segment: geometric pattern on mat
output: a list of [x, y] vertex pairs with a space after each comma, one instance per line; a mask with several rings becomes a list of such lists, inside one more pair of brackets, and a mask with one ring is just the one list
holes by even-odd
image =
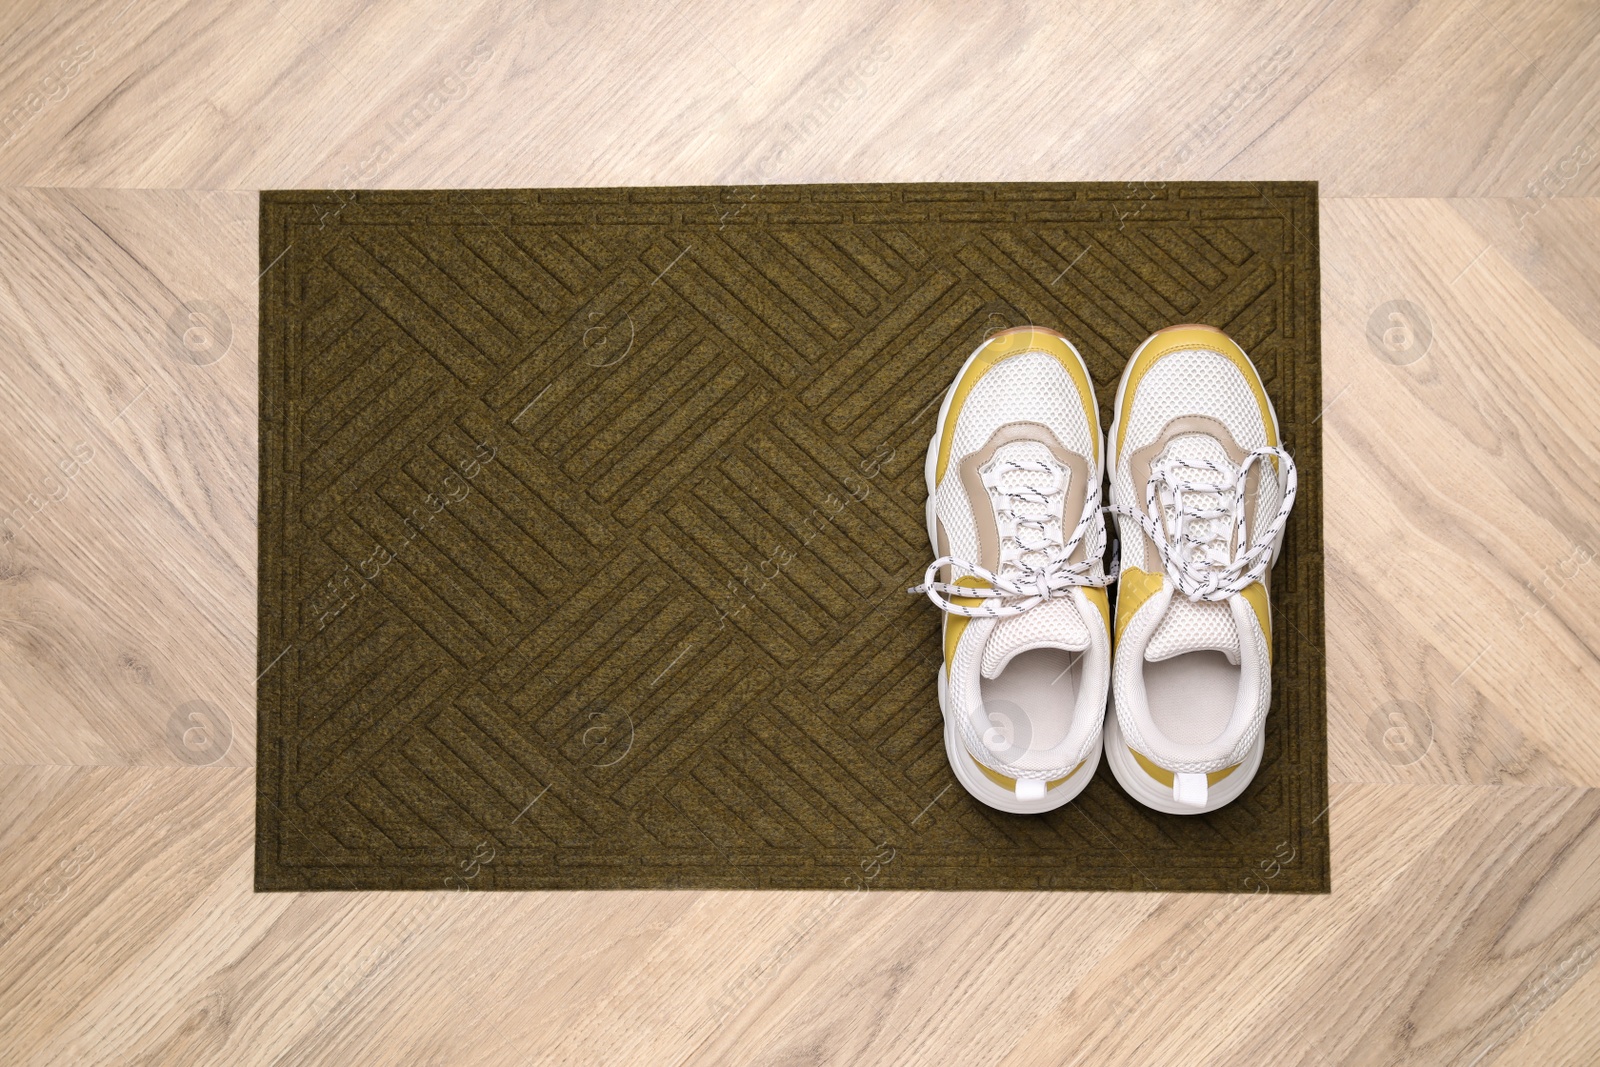
[[[273, 890], [696, 887], [1328, 891], [1317, 198], [1314, 183], [1055, 183], [386, 192], [262, 193], [257, 888]], [[927, 565], [922, 460], [943, 388], [988, 331], [1031, 322], [1062, 330], [1083, 352], [1107, 410], [1126, 356], [1157, 327], [1210, 322], [1237, 339], [1259, 367], [1300, 470], [1300, 492], [1274, 579], [1273, 702], [1262, 769], [1242, 800], [1204, 817], [1162, 816], [1127, 799], [1104, 768], [1077, 801], [1045, 817], [1003, 815], [969, 799], [946, 764], [936, 692], [939, 613], [906, 591]]]

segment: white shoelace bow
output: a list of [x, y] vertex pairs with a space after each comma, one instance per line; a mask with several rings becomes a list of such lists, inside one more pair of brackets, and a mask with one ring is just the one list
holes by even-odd
[[[1051, 541], [1046, 530], [1052, 517], [1038, 513], [1020, 513], [1015, 509], [1018, 502], [1047, 506], [1051, 493], [1029, 485], [1008, 491], [996, 482], [989, 486], [1009, 501], [1000, 514], [1015, 524], [1011, 539], [1018, 550], [1014, 573], [1002, 563], [1001, 574], [953, 556], [941, 556], [927, 567], [923, 583], [908, 590], [912, 594], [924, 593], [943, 611], [959, 616], [994, 618], [1013, 616], [1068, 593], [1074, 587], [1102, 587], [1110, 583], [1110, 576], [1090, 574], [1091, 564], [1100, 560], [1105, 544], [1098, 480], [1087, 490], [1084, 510], [1066, 543]], [[1060, 478], [1060, 471], [1044, 462], [1005, 460], [999, 469], [1005, 473], [1040, 473]], [[951, 566], [952, 580], [963, 573], [986, 581], [991, 588], [974, 588], [935, 580], [940, 567]], [[1080, 562], [1068, 561], [1089, 532], [1094, 534]], [[950, 597], [975, 598], [981, 602], [974, 608], [954, 603]], [[1039, 541], [1024, 541], [1020, 535], [1026, 530], [1037, 532]], [[1043, 554], [1047, 557], [1041, 566], [1029, 562], [1027, 556]]]
[[[1224, 600], [1262, 579], [1271, 565], [1273, 548], [1294, 503], [1297, 489], [1296, 466], [1287, 451], [1276, 446], [1252, 450], [1234, 473], [1210, 459], [1190, 461], [1167, 460], [1153, 464], [1146, 487], [1146, 512], [1113, 505], [1106, 510], [1138, 520], [1154, 544], [1175, 589], [1194, 602]], [[1228, 559], [1228, 545], [1243, 546], [1246, 540], [1245, 483], [1250, 467], [1263, 459], [1274, 456], [1281, 460], [1284, 490], [1277, 515], [1243, 552]], [[1189, 530], [1192, 523], [1231, 519], [1224, 531], [1208, 530], [1205, 537], [1194, 537]], [[1175, 514], [1170, 539], [1164, 522], [1160, 488], [1165, 485]], [[1218, 476], [1217, 482], [1195, 481], [1178, 474], [1179, 470], [1210, 470]], [[1213, 508], [1196, 506], [1192, 496], [1221, 496], [1223, 505]]]

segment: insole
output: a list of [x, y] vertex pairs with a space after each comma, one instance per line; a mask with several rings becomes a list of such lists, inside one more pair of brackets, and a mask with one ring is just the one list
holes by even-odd
[[1217, 738], [1227, 726], [1236, 705], [1242, 668], [1230, 663], [1223, 652], [1201, 651], [1181, 654], [1172, 658], [1144, 665], [1144, 677], [1149, 708], [1154, 724], [1167, 738], [1179, 744], [1205, 744]]
[[1082, 653], [1058, 649], [1035, 649], [1019, 653], [1011, 659], [998, 677], [980, 680], [980, 694], [992, 725], [991, 737], [997, 736], [1003, 742], [995, 747], [997, 754], [1004, 755], [1003, 749], [1010, 747], [1013, 758], [1025, 751], [1045, 751], [1060, 743], [1070, 730], [1082, 678]]

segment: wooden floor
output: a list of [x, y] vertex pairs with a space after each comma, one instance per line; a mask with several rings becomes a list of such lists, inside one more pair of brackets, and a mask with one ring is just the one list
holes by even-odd
[[[739, 14], [713, 4], [154, 0], [13, 0], [0, 9], [0, 1064], [600, 1064], [1592, 1064], [1600, 1060], [1600, 524], [1600, 6], [1468, 0], [991, 5], [865, 0], [766, 4]], [[740, 893], [256, 894], [252, 893], [255, 636], [257, 189], [1127, 178], [1318, 179], [1322, 192], [1330, 766], [1334, 885], [1332, 897]]]

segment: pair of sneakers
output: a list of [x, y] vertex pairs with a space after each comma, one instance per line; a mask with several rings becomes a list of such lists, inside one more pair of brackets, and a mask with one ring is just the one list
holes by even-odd
[[[1282, 446], [1276, 414], [1250, 358], [1225, 333], [1208, 325], [1181, 325], [1158, 331], [1135, 350], [1119, 382], [1109, 433], [1102, 435], [1093, 383], [1079, 353], [1063, 335], [1029, 325], [989, 337], [967, 360], [944, 398], [926, 461], [927, 523], [936, 558], [919, 587], [943, 612], [944, 665], [937, 679], [947, 753], [958, 780], [985, 805], [1016, 814], [1043, 814], [1072, 800], [1092, 779], [1103, 751], [1120, 786], [1147, 807], [1177, 815], [1210, 812], [1240, 796], [1260, 766], [1270, 694], [1271, 614], [1268, 585], [1295, 493], [1295, 464]], [[1105, 510], [1118, 518], [1120, 571], [1105, 572]], [[1105, 587], [1119, 581], [1114, 623]], [[1110, 506], [1102, 509], [1102, 483], [1110, 471]]]

